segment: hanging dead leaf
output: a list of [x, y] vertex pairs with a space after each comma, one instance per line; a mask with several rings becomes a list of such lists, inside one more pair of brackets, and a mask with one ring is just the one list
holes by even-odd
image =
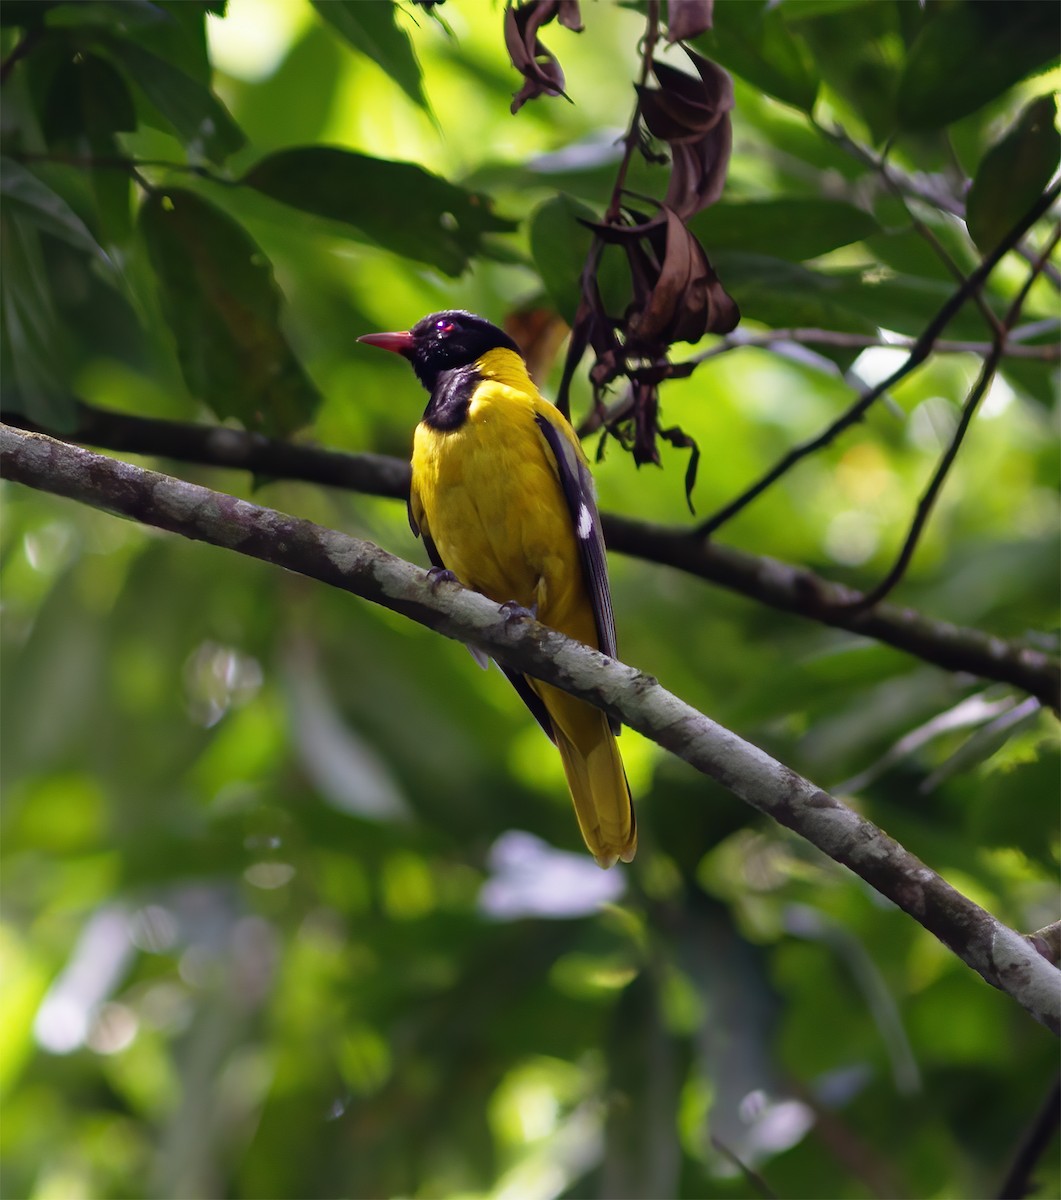
[[540, 40], [537, 35], [540, 28], [557, 18], [562, 25], [578, 33], [583, 29], [577, 0], [529, 0], [525, 4], [507, 6], [505, 14], [504, 25], [505, 42], [513, 65], [524, 77], [524, 85], [514, 96], [510, 112], [515, 113], [528, 100], [543, 95], [563, 96], [569, 100], [564, 90], [564, 73], [556, 57]]

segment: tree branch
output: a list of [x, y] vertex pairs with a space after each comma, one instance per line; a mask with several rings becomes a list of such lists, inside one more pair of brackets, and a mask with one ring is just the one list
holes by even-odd
[[[802, 347], [823, 346], [857, 349], [881, 348], [898, 350], [911, 349], [916, 340], [909, 337], [870, 335], [823, 329], [798, 327], [775, 329], [762, 333], [750, 334], [738, 329], [720, 338], [710, 347], [687, 360], [671, 364], [671, 378], [685, 378], [703, 363], [732, 351], [746, 348], [775, 349], [783, 358], [794, 344]], [[1023, 345], [1023, 339], [1058, 332], [1058, 323], [1053, 320], [1033, 323], [1009, 333], [1003, 352], [1005, 357], [1051, 362], [1061, 361], [1061, 344]], [[606, 407], [599, 402], [578, 424], [577, 433], [583, 438], [601, 428], [622, 420], [633, 407], [633, 388], [628, 386], [621, 395]], [[940, 339], [933, 345], [933, 354], [950, 354], [964, 353], [985, 356], [993, 352], [993, 342]], [[831, 360], [823, 360], [833, 370], [840, 373]]]
[[1017, 320], [1029, 290], [1061, 238], [1061, 227], [1057, 227], [1034, 265], [1024, 284], [998, 327], [991, 353], [984, 359], [979, 377], [967, 397], [958, 423], [929, 483], [919, 501], [909, 530], [894, 564], [878, 584], [863, 595], [853, 606], [857, 609], [870, 608], [892, 591], [904, 575], [948, 473], [953, 464], [981, 400], [994, 378], [1005, 349], [1009, 327]]
[[860, 420], [872, 404], [928, 358], [939, 336], [965, 303], [980, 287], [997, 264], [1035, 221], [1045, 214], [1061, 194], [1061, 180], [1043, 194], [994, 249], [951, 295], [912, 346], [906, 360], [887, 378], [861, 394], [855, 402], [820, 434], [796, 446], [752, 486], [697, 527], [697, 532], [706, 538], [743, 509], [804, 458], [830, 443], [843, 431]]
[[[965, 205], [940, 178], [922, 174], [911, 174], [892, 164], [887, 164], [870, 149], [854, 140], [839, 126], [828, 128], [815, 121], [816, 128], [825, 136], [858, 161], [880, 172], [893, 187], [941, 212], [957, 217], [964, 222], [966, 218]], [[1012, 248], [1031, 265], [1037, 257], [1036, 251], [1023, 240], [1018, 240]], [[1061, 274], [1056, 267], [1048, 263], [1044, 272], [1055, 288], [1061, 290]]]
[[865, 613], [853, 608], [861, 592], [782, 561], [711, 542], [705, 543], [688, 532], [606, 514], [602, 519], [609, 549], [680, 569], [776, 608], [885, 643], [944, 669], [963, 672], [1016, 686], [1040, 699], [1045, 705], [1057, 708], [1061, 691], [1061, 662], [1028, 645], [929, 617], [905, 606], [882, 604]]
[[368, 543], [297, 518], [35, 434], [0, 425], [0, 467], [9, 479], [278, 565], [381, 604], [447, 636], [479, 646], [509, 666], [549, 682], [595, 704], [722, 784], [751, 806], [801, 835], [838, 863], [846, 866], [918, 921], [993, 986], [1007, 993], [1054, 1032], [1061, 1032], [1061, 974], [1027, 940], [972, 902], [862, 816], [662, 688], [655, 679], [534, 622], [507, 620], [495, 603], [454, 583], [433, 587], [427, 573]]
[[1025, 1200], [1035, 1189], [1033, 1174], [1038, 1163], [1045, 1153], [1052, 1139], [1056, 1136], [1061, 1118], [1061, 1078], [1053, 1082], [1047, 1096], [1021, 1142], [1012, 1165], [999, 1191], [999, 1200]]
[[[879, 641], [941, 668], [1009, 684], [1038, 697], [1047, 706], [1056, 707], [1061, 689], [1061, 662], [1032, 646], [925, 616], [912, 608], [880, 604], [867, 614], [853, 611], [861, 593], [803, 568], [699, 538], [688, 531], [606, 513], [601, 517], [609, 550], [680, 570], [777, 609]], [[371, 454], [348, 454], [275, 440], [234, 429], [136, 417], [78, 404], [75, 438], [104, 448], [195, 463], [243, 469], [265, 477], [303, 480], [401, 500], [408, 499], [409, 464], [393, 457]], [[27, 424], [17, 413], [5, 418], [15, 426]]]

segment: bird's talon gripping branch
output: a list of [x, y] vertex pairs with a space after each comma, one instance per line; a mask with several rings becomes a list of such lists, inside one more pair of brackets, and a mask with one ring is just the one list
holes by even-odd
[[504, 616], [506, 624], [537, 619], [536, 604], [531, 610], [514, 600], [510, 600], [500, 604], [499, 609]]
[[428, 572], [428, 579], [429, 585], [433, 593], [437, 593], [440, 586], [444, 583], [460, 583], [456, 575], [450, 570], [446, 568], [437, 566], [432, 566]]

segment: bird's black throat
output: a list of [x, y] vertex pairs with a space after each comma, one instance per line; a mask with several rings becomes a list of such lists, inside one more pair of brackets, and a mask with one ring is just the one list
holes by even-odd
[[466, 420], [472, 396], [482, 377], [474, 363], [441, 371], [436, 377], [429, 402], [423, 414], [422, 422], [438, 432], [451, 432], [461, 426]]

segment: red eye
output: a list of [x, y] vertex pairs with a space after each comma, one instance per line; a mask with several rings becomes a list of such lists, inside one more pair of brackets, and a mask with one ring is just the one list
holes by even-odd
[[454, 329], [454, 324], [445, 320], [441, 320], [436, 323], [436, 329], [439, 334], [444, 336], [450, 334]]

